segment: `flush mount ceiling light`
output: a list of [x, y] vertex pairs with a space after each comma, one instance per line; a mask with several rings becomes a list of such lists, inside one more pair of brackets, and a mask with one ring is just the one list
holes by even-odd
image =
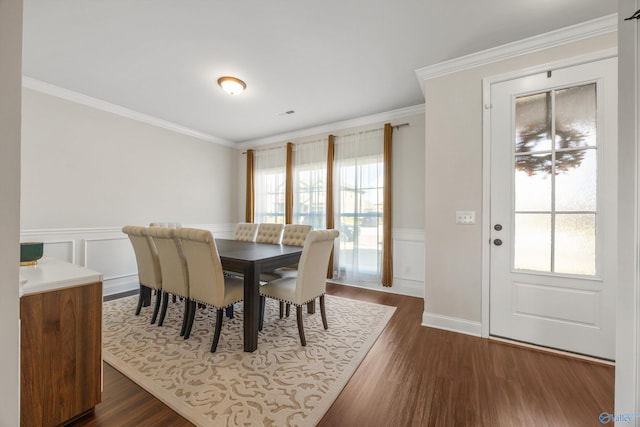
[[241, 94], [246, 88], [246, 84], [241, 80], [237, 78], [229, 76], [223, 76], [218, 79], [218, 83], [225, 91], [231, 95]]

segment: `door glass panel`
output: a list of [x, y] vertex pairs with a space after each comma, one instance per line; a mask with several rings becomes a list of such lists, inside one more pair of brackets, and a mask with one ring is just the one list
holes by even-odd
[[582, 275], [596, 275], [596, 242], [597, 180], [596, 83], [548, 91], [516, 98], [515, 110], [514, 189], [514, 269]]
[[535, 154], [529, 155], [516, 156], [515, 165], [515, 207], [516, 211], [550, 211], [551, 208], [552, 184], [551, 174], [552, 170], [552, 154]]
[[551, 115], [551, 92], [545, 92], [536, 94], [524, 96], [516, 98], [515, 122], [516, 144], [515, 152], [520, 153], [540, 151], [547, 151], [551, 149]]
[[587, 275], [595, 275], [596, 239], [596, 218], [595, 214], [557, 214], [555, 222], [555, 271], [559, 273]]
[[556, 161], [555, 193], [556, 207], [556, 211], [596, 211], [597, 171], [597, 154], [596, 150], [590, 149], [585, 150], [574, 150], [562, 153], [572, 157], [573, 167], [563, 170], [559, 164], [560, 160]]
[[516, 269], [521, 269], [551, 272], [551, 214], [515, 214], [515, 221], [514, 265]]
[[596, 145], [596, 83], [572, 87], [555, 91], [555, 143], [557, 149], [583, 147]]

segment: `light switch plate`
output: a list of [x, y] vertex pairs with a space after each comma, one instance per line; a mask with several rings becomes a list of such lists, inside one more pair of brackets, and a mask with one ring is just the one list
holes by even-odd
[[475, 211], [456, 211], [456, 224], [470, 225], [475, 224]]

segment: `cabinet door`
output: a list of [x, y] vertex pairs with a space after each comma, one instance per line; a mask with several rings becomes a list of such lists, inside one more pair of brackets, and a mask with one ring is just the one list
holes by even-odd
[[20, 306], [21, 328], [21, 426], [56, 426], [94, 408], [100, 401], [102, 361], [101, 349], [102, 303], [102, 283], [85, 285], [38, 294], [22, 296]]

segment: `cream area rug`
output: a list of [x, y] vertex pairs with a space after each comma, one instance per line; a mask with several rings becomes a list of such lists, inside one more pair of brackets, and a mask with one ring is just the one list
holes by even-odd
[[393, 307], [326, 295], [326, 306], [329, 330], [323, 329], [318, 306], [315, 315], [303, 314], [307, 347], [300, 346], [294, 308], [290, 317], [279, 319], [277, 301], [267, 299], [263, 331], [259, 335], [258, 350], [253, 353], [243, 352], [242, 304], [236, 304], [234, 319], [224, 318], [221, 336], [216, 353], [210, 353], [216, 314], [211, 308], [198, 310], [190, 338], [186, 340], [179, 336], [183, 303], [170, 303], [163, 327], [149, 324], [152, 307], [145, 308], [139, 316], [135, 316], [137, 295], [104, 303], [103, 355], [104, 360], [193, 423], [200, 426], [315, 426], [339, 394], [375, 342], [395, 311]]

